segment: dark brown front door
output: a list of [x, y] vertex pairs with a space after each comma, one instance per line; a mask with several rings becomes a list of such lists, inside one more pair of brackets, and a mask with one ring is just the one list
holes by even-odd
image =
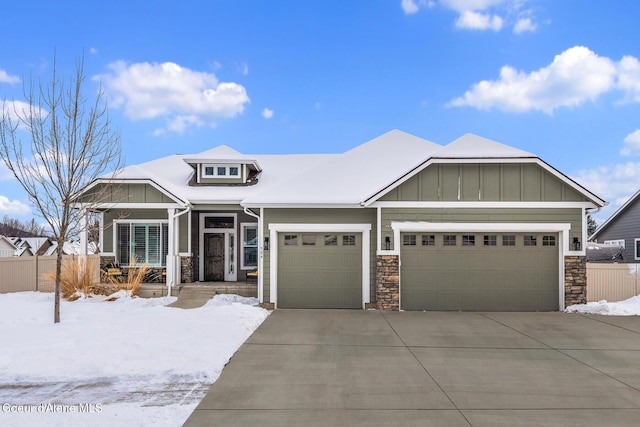
[[221, 233], [207, 233], [205, 236], [204, 246], [205, 256], [204, 281], [224, 281], [224, 252], [225, 236]]

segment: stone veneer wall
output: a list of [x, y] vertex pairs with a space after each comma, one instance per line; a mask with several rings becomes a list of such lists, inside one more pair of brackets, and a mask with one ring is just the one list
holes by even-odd
[[181, 257], [181, 283], [190, 283], [194, 282], [193, 277], [193, 257]]
[[399, 255], [378, 255], [376, 263], [376, 308], [380, 310], [395, 311], [399, 310]]
[[565, 307], [574, 304], [585, 304], [587, 301], [587, 285], [586, 262], [586, 256], [565, 256], [564, 260], [565, 266], [565, 279], [564, 283], [565, 287]]
[[[192, 257], [181, 257], [181, 283], [193, 283], [193, 261]], [[166, 277], [162, 273], [167, 269], [164, 267], [150, 267], [144, 279], [144, 283], [166, 283]], [[100, 256], [100, 269], [104, 270], [108, 264], [115, 264], [115, 256]], [[124, 278], [126, 278], [128, 271], [127, 267], [121, 269]]]

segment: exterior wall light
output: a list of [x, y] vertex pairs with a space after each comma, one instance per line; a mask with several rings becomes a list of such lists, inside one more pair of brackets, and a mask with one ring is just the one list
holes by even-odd
[[390, 238], [389, 236], [385, 236], [385, 250], [390, 250]]
[[264, 250], [269, 250], [269, 237], [265, 237], [264, 240], [264, 247], [263, 245]]

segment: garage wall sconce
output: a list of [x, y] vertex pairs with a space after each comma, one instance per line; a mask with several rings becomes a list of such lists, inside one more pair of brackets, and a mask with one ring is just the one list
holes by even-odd
[[264, 250], [269, 250], [269, 237], [265, 237], [264, 240], [264, 244], [263, 246]]
[[574, 237], [573, 240], [573, 242], [574, 250], [577, 251], [581, 250], [581, 245], [580, 241], [578, 237]]
[[389, 236], [385, 236], [385, 250], [390, 250], [390, 238]]

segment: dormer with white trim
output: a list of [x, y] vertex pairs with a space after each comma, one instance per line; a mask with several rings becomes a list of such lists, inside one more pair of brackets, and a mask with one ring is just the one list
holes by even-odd
[[262, 170], [256, 160], [249, 158], [225, 145], [223, 145], [199, 154], [194, 157], [185, 158], [184, 161], [194, 169], [194, 173], [189, 182], [189, 186], [247, 186], [256, 184], [258, 181], [258, 176]]

